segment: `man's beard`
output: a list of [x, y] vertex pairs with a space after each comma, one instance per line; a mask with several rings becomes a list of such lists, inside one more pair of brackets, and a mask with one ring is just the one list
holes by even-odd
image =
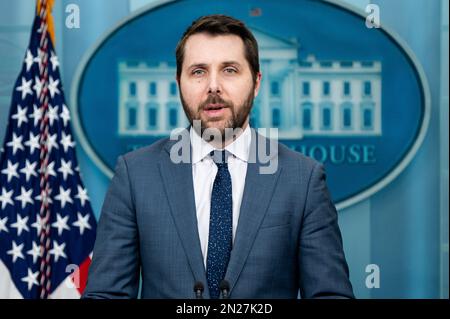
[[[198, 106], [195, 110], [186, 103], [180, 89], [180, 99], [185, 113], [191, 125], [202, 138], [205, 130], [213, 126], [208, 127], [206, 121], [201, 120], [201, 113], [208, 104], [221, 104], [224, 108], [228, 108], [231, 112], [231, 118], [227, 119], [224, 126], [220, 128], [218, 128], [222, 137], [222, 141], [225, 142], [225, 129], [229, 128], [233, 130], [237, 128], [242, 129], [248, 117], [253, 105], [254, 95], [254, 89], [252, 89], [244, 101], [242, 105], [238, 108], [239, 112], [237, 112], [234, 104], [230, 101], [226, 101], [216, 94], [210, 94], [207, 99]], [[198, 126], [193, 124], [194, 119], [201, 121], [200, 132], [197, 131]], [[211, 123], [215, 121], [207, 121]]]

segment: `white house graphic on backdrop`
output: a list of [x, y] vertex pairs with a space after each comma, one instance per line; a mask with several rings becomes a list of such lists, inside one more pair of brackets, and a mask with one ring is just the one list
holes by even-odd
[[[254, 103], [250, 120], [252, 127], [278, 128], [279, 139], [297, 139], [306, 136], [375, 136], [382, 134], [381, 111], [381, 63], [377, 61], [317, 61], [313, 55], [309, 55], [306, 60], [298, 61], [298, 41], [282, 39], [254, 29], [253, 32], [258, 42], [260, 53], [260, 65], [263, 76], [261, 89]], [[176, 66], [167, 62], [149, 63], [142, 61], [119, 61], [119, 102], [118, 107], [119, 117], [118, 130], [120, 136], [157, 136], [170, 135], [171, 130], [178, 127], [186, 127], [188, 123], [178, 97], [178, 89], [175, 80]]]

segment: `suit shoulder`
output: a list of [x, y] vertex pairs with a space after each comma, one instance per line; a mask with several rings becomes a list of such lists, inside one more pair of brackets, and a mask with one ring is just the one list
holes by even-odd
[[164, 138], [154, 142], [150, 145], [134, 150], [123, 155], [122, 156], [128, 165], [132, 165], [136, 163], [148, 163], [152, 161], [156, 161], [159, 157], [161, 151], [163, 151], [165, 146], [170, 139], [168, 138]]
[[278, 149], [280, 160], [289, 166], [298, 166], [304, 170], [312, 170], [316, 166], [320, 164], [318, 161], [303, 154], [299, 152], [293, 150], [281, 143], [278, 143]]

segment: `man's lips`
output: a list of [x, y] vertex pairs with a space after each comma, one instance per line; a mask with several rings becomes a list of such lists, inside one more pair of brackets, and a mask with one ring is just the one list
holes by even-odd
[[209, 104], [204, 107], [204, 110], [207, 111], [213, 110], [217, 110], [227, 107], [223, 104], [218, 104], [219, 103], [215, 104]]
[[207, 104], [203, 109], [204, 113], [209, 117], [221, 117], [227, 108], [227, 106], [223, 104]]

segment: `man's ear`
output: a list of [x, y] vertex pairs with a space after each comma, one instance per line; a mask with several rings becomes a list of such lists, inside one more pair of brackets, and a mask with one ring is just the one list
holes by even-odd
[[256, 77], [255, 84], [254, 93], [254, 97], [258, 97], [257, 96], [259, 92], [261, 82], [262, 78], [262, 73], [260, 72], [258, 72]]

